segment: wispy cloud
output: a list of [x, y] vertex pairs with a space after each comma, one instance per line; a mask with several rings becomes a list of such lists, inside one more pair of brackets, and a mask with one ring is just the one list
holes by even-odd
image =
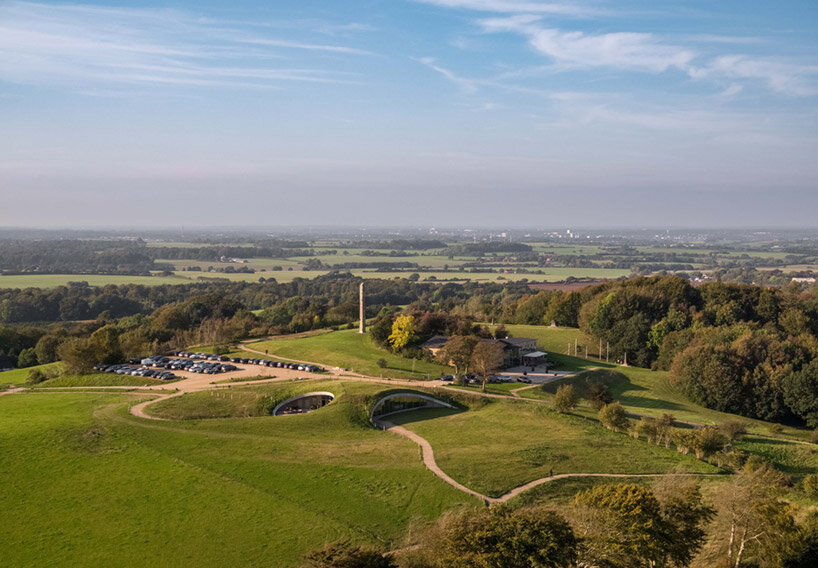
[[818, 65], [806, 65], [793, 63], [771, 58], [756, 57], [744, 55], [724, 55], [712, 59], [702, 66], [690, 70], [691, 77], [698, 79], [716, 78], [723, 77], [734, 79], [744, 79], [759, 80], [765, 83], [771, 89], [777, 92], [794, 96], [809, 96], [818, 95]]
[[[676, 44], [660, 35], [649, 33], [620, 32], [597, 34], [543, 27], [541, 15], [521, 14], [510, 16], [478, 20], [478, 24], [484, 33], [514, 33], [524, 36], [533, 49], [552, 60], [555, 68], [607, 68], [658, 74], [676, 68], [694, 79], [729, 80], [759, 80], [776, 92], [793, 96], [810, 96], [818, 94], [818, 65], [803, 64], [778, 58], [743, 55], [712, 55], [710, 50]], [[705, 36], [701, 43], [728, 43], [728, 39], [721, 36]], [[754, 41], [758, 38], [737, 38], [736, 43]], [[734, 89], [732, 96], [740, 92]]]
[[435, 5], [441, 7], [462, 9], [485, 12], [504, 13], [546, 14], [579, 17], [584, 17], [602, 13], [600, 10], [579, 2], [544, 2], [533, 0], [414, 0], [420, 3]]
[[437, 72], [453, 83], [454, 83], [466, 93], [474, 93], [477, 89], [478, 82], [472, 79], [462, 77], [439, 65], [433, 57], [424, 57], [415, 59], [419, 62]]
[[696, 56], [695, 52], [678, 46], [666, 44], [654, 35], [647, 33], [611, 33], [594, 35], [576, 31], [563, 31], [558, 29], [544, 28], [539, 25], [540, 17], [525, 15], [506, 18], [488, 19], [479, 22], [485, 32], [515, 32], [525, 35], [533, 48], [542, 54], [550, 57], [559, 65], [574, 67], [610, 67], [622, 69], [634, 69], [655, 72], [663, 72], [672, 67], [687, 71], [691, 62]]
[[[80, 5], [52, 5], [13, 2], [0, 5], [0, 81], [25, 84], [75, 86], [85, 90], [113, 85], [178, 86], [278, 87], [283, 82], [350, 82], [350, 73], [337, 70], [328, 65], [327, 57], [372, 55], [369, 51], [350, 46], [272, 37], [257, 25], [239, 26], [236, 22], [224, 23], [175, 10], [147, 8], [114, 8]], [[269, 61], [289, 61], [296, 53], [301, 53], [298, 66], [270, 66]]]
[[242, 43], [294, 49], [303, 50], [358, 55], [374, 55], [374, 53], [366, 50], [343, 46], [305, 43], [273, 39], [252, 38], [250, 39], [242, 39], [236, 40]]
[[743, 86], [735, 83], [733, 83], [717, 95], [717, 98], [723, 101], [729, 100], [734, 98], [743, 91]]

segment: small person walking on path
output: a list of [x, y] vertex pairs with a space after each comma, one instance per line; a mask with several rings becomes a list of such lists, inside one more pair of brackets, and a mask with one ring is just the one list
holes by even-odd
[[553, 477], [553, 469], [550, 469], [549, 473], [549, 477]]

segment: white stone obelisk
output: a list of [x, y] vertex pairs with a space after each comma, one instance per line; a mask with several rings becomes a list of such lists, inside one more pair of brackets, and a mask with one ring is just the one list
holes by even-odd
[[364, 288], [364, 284], [365, 283], [361, 282], [359, 290], [359, 316], [360, 320], [359, 327], [359, 333], [364, 334], [366, 330], [365, 325], [365, 311]]

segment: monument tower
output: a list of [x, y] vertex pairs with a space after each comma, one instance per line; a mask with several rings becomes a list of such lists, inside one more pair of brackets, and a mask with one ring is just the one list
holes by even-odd
[[360, 320], [359, 327], [359, 333], [364, 334], [366, 330], [365, 327], [365, 311], [364, 288], [364, 284], [365, 283], [361, 282], [359, 290], [359, 316]]

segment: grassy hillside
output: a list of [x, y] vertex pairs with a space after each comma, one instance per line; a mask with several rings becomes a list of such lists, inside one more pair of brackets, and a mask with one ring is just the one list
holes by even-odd
[[351, 423], [346, 404], [334, 404], [311, 415], [192, 422], [158, 423], [138, 420], [128, 416], [126, 394], [54, 393], [4, 396], [0, 398], [0, 437], [3, 454], [0, 482], [5, 489], [0, 524], [0, 546], [5, 566], [280, 566], [297, 566], [306, 551], [341, 537], [385, 548], [397, 546], [409, 524], [435, 518], [449, 507], [479, 504], [436, 478], [419, 462], [416, 446], [405, 439]]
[[437, 462], [445, 472], [467, 486], [491, 496], [498, 496], [523, 483], [549, 475], [550, 469], [557, 473], [664, 473], [680, 467], [692, 472], [716, 472], [715, 468], [692, 457], [609, 431], [594, 422], [550, 412], [543, 405], [521, 402], [492, 402], [466, 412], [457, 412], [445, 409], [426, 409], [395, 415], [391, 420], [416, 432], [428, 440], [434, 448]]
[[14, 385], [23, 385], [27, 382], [30, 370], [38, 369], [47, 374], [51, 373], [56, 374], [62, 371], [62, 363], [56, 362], [58, 363], [52, 363], [7, 371], [0, 373], [0, 385], [5, 385], [9, 384]]
[[267, 415], [259, 405], [262, 399], [282, 401], [293, 396], [313, 391], [330, 391], [337, 397], [351, 394], [350, 389], [356, 394], [377, 392], [380, 388], [376, 385], [355, 385], [335, 380], [331, 381], [317, 380], [297, 380], [280, 383], [194, 392], [160, 401], [145, 410], [148, 414], [162, 418], [176, 420], [185, 420], [209, 418], [247, 417]]
[[[172, 420], [160, 423], [134, 418], [126, 411], [139, 395], [49, 391], [0, 397], [0, 448], [3, 454], [0, 482], [6, 489], [0, 521], [0, 542], [4, 566], [113, 566], [298, 566], [305, 552], [340, 537], [386, 549], [400, 547], [408, 527], [434, 519], [452, 507], [478, 507], [480, 502], [444, 484], [421, 465], [416, 445], [405, 438], [367, 426], [365, 404], [387, 386], [350, 380], [317, 379], [192, 393], [157, 403], [150, 412]], [[689, 456], [606, 430], [588, 417], [556, 415], [544, 404], [531, 401], [484, 401], [471, 398], [468, 410], [427, 409], [392, 415], [389, 419], [418, 433], [432, 443], [438, 463], [447, 474], [475, 490], [497, 496], [525, 482], [553, 473], [660, 473], [673, 471], [714, 472], [715, 468]], [[737, 446], [766, 458], [795, 476], [818, 471], [814, 446], [750, 435]], [[262, 397], [282, 398], [313, 390], [334, 392], [336, 399], [329, 406], [307, 415], [246, 417]], [[545, 485], [519, 498], [523, 502], [566, 500], [577, 490], [610, 480], [569, 479]], [[616, 378], [617, 395], [626, 398], [631, 379]]]
[[[605, 368], [580, 374], [570, 378], [563, 379], [544, 385], [543, 390], [547, 393], [554, 393], [559, 385], [567, 383], [582, 385], [587, 379], [601, 381], [608, 385], [611, 393], [629, 412], [654, 416], [660, 416], [667, 413], [672, 414], [679, 420], [702, 424], [717, 425], [730, 420], [738, 420], [746, 424], [751, 432], [767, 435], [773, 430], [777, 430], [778, 426], [771, 423], [717, 411], [700, 406], [690, 401], [675, 387], [669, 382], [668, 373], [663, 371], [651, 371], [643, 368], [618, 366], [614, 368]], [[781, 435], [804, 441], [811, 437], [809, 431], [785, 426], [781, 428]], [[528, 396], [533, 391], [522, 391], [521, 395]], [[590, 415], [594, 411], [584, 410]]]
[[[390, 353], [375, 346], [368, 334], [359, 334], [356, 329], [314, 334], [302, 334], [295, 336], [286, 336], [249, 344], [248, 346], [259, 351], [269, 350], [270, 355], [320, 363], [327, 366], [351, 369], [358, 373], [395, 378], [426, 378], [427, 374], [433, 379], [450, 372], [451, 368], [434, 363], [409, 359]], [[376, 364], [381, 357], [387, 361], [387, 367], [382, 369]]]

